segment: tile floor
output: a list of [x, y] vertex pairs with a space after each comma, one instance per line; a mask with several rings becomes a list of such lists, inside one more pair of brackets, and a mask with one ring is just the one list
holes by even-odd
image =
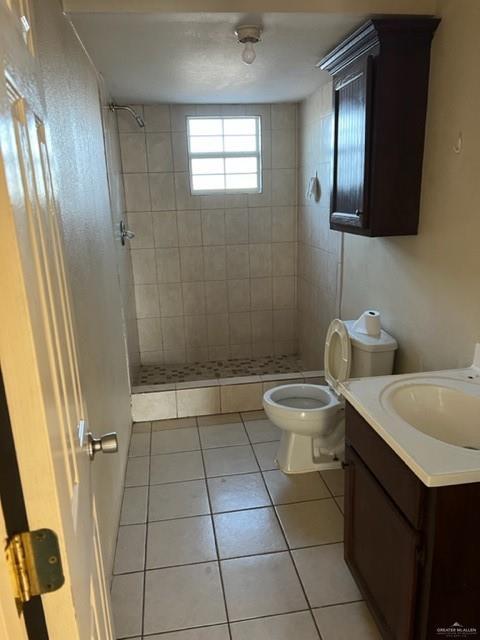
[[135, 378], [134, 385], [151, 385], [202, 380], [211, 380], [217, 378], [243, 377], [244, 376], [289, 373], [300, 373], [304, 368], [297, 356], [281, 355], [283, 356], [268, 356], [249, 359], [240, 359], [200, 362], [172, 365], [142, 365]]
[[277, 469], [274, 459], [280, 433], [260, 411], [246, 413], [134, 424], [130, 448], [112, 584], [112, 599], [117, 638], [160, 640], [355, 640], [380, 640], [380, 635], [343, 560], [343, 472], [338, 470], [287, 477]]

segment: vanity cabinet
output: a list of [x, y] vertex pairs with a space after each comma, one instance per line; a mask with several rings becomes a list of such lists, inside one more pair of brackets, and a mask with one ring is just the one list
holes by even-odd
[[371, 19], [343, 41], [319, 63], [320, 68], [329, 72], [333, 77], [334, 105], [334, 160], [330, 223], [331, 229], [370, 236], [383, 236], [416, 234], [418, 225], [431, 40], [440, 20], [430, 17], [402, 18], [403, 17]]
[[[439, 631], [459, 622], [464, 628], [476, 628], [477, 634], [470, 633], [467, 637], [480, 637], [480, 483], [427, 488], [352, 406], [347, 403], [346, 416], [345, 559], [375, 618], [384, 640], [437, 640], [441, 637], [455, 637]], [[456, 637], [465, 637], [457, 632]]]

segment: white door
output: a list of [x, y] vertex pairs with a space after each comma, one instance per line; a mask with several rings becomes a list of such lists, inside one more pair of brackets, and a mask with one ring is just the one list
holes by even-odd
[[25, 0], [9, 1], [9, 6], [0, 0], [0, 206], [0, 358], [30, 528], [51, 528], [58, 534], [66, 582], [61, 589], [42, 597], [50, 640], [105, 640], [113, 638], [108, 591], [103, 570], [91, 478], [91, 465], [86, 446], [86, 438], [80, 427], [87, 419], [78, 372], [76, 338], [63, 255], [60, 222], [52, 186], [40, 87], [37, 79], [34, 43], [23, 37], [15, 10], [25, 11]]

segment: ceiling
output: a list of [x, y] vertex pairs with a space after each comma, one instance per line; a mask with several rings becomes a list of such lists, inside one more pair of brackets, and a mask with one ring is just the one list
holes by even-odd
[[[329, 49], [365, 19], [365, 15], [328, 14], [324, 13], [268, 13], [261, 15], [230, 13], [79, 13], [70, 13], [73, 22], [97, 69], [101, 72], [114, 99], [118, 101], [132, 104], [162, 102], [185, 103], [229, 103], [298, 101], [313, 93], [326, 79], [326, 74], [314, 68], [315, 64]], [[263, 24], [262, 42], [257, 45], [257, 59], [250, 67], [241, 61], [242, 46], [237, 43], [233, 32], [236, 25], [241, 24]]]

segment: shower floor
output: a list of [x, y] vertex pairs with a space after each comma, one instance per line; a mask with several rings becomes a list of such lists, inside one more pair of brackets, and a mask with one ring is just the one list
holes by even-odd
[[135, 385], [151, 385], [202, 380], [207, 380], [246, 376], [257, 375], [295, 373], [300, 373], [304, 368], [298, 356], [285, 355], [281, 356], [269, 356], [252, 359], [243, 359], [221, 360], [170, 365], [142, 365], [134, 382]]

